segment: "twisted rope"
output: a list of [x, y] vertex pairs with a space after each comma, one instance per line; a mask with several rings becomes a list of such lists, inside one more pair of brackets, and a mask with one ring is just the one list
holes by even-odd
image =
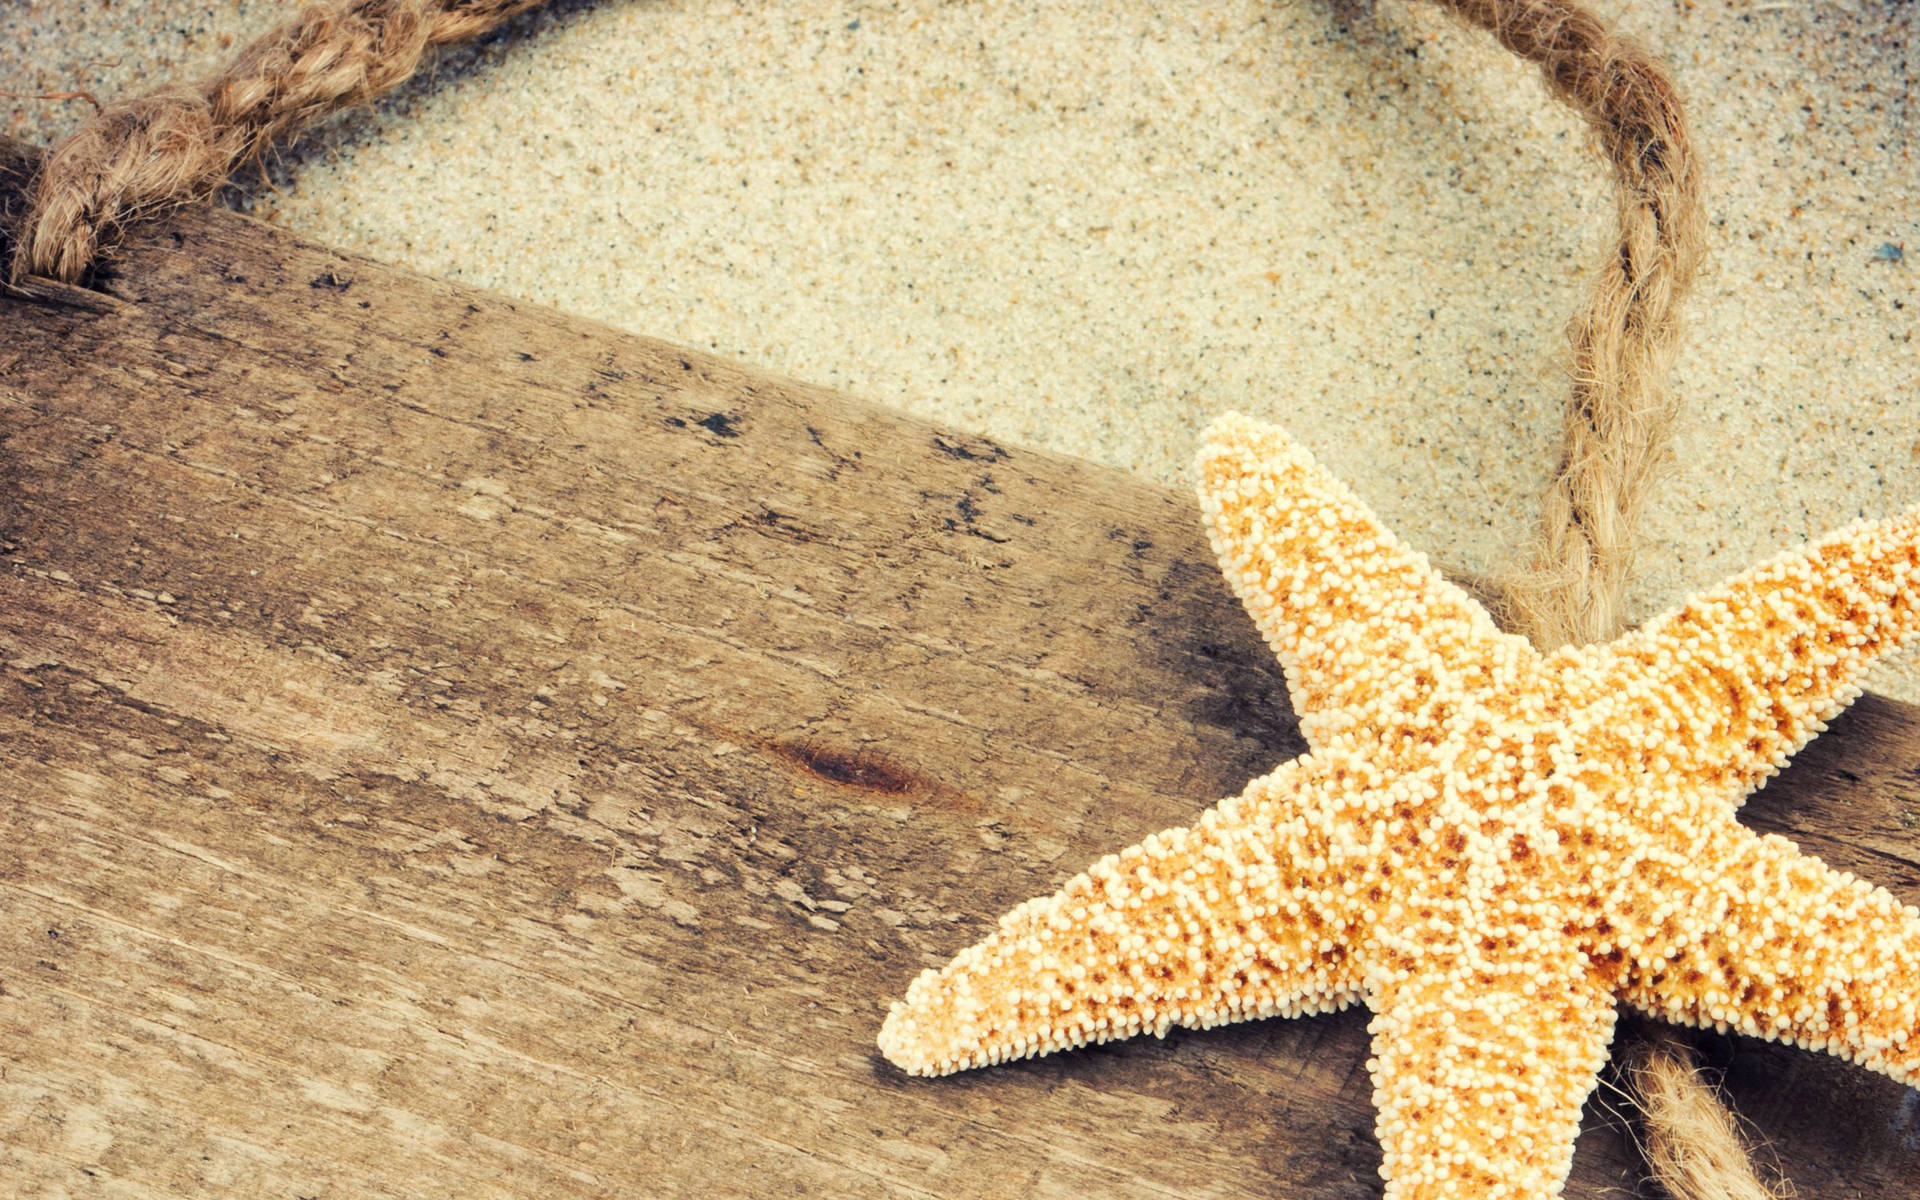
[[120, 227], [212, 195], [235, 170], [258, 157], [268, 146], [343, 108], [366, 103], [411, 77], [427, 50], [478, 36], [546, 0], [352, 0], [312, 5], [247, 47], [222, 73], [194, 84], [166, 86], [149, 94], [114, 102], [48, 154], [34, 183], [9, 275], [13, 283], [31, 274], [77, 283]]
[[1528, 564], [1503, 580], [1511, 622], [1544, 648], [1609, 640], [1622, 630], [1620, 598], [1630, 569], [1638, 518], [1677, 410], [1666, 383], [1679, 332], [1679, 305], [1703, 256], [1705, 223], [1699, 179], [1681, 105], [1663, 68], [1636, 44], [1611, 33], [1594, 14], [1567, 0], [1437, 0], [1465, 20], [1488, 29], [1505, 47], [1539, 66], [1552, 92], [1583, 114], [1598, 136], [1617, 183], [1617, 236], [1596, 278], [1587, 306], [1572, 322], [1573, 390], [1566, 411], [1558, 476], [1544, 498], [1540, 542]]
[[[1558, 473], [1544, 499], [1539, 542], [1526, 563], [1503, 580], [1507, 622], [1544, 647], [1609, 640], [1621, 629], [1620, 599], [1631, 565], [1638, 518], [1677, 411], [1666, 382], [1679, 332], [1678, 308], [1704, 252], [1704, 221], [1699, 180], [1681, 106], [1663, 69], [1633, 42], [1616, 36], [1575, 0], [1434, 0], [1540, 68], [1552, 93], [1581, 112], [1598, 137], [1618, 183], [1617, 234], [1585, 308], [1570, 325], [1574, 381], [1565, 416]], [[211, 195], [230, 175], [274, 143], [340, 109], [367, 102], [409, 78], [429, 49], [478, 36], [546, 0], [336, 0], [314, 4], [249, 46], [224, 72], [197, 84], [173, 86], [108, 106], [48, 156], [35, 183], [10, 276], [41, 275], [76, 283], [120, 227]], [[1677, 1200], [1763, 1200], [1774, 1195], [1757, 1181], [1731, 1119], [1675, 1040], [1664, 1036], [1637, 1048], [1628, 1076], [1639, 1092], [1648, 1124], [1648, 1158], [1656, 1177]]]
[[1772, 1188], [1759, 1179], [1732, 1116], [1701, 1076], [1684, 1041], [1664, 1031], [1645, 1040], [1628, 1052], [1626, 1075], [1646, 1116], [1645, 1154], [1655, 1179], [1677, 1200], [1778, 1200], [1792, 1194], [1784, 1182]]

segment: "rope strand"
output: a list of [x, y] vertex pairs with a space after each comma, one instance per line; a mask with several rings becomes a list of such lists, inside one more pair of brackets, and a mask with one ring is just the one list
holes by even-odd
[[1509, 620], [1543, 648], [1610, 640], [1622, 630], [1620, 599], [1630, 568], [1639, 516], [1678, 409], [1666, 382], [1679, 333], [1679, 307], [1704, 253], [1705, 222], [1698, 175], [1681, 104], [1663, 68], [1635, 43], [1611, 33], [1594, 14], [1565, 0], [1437, 0], [1462, 18], [1489, 30], [1506, 48], [1539, 66], [1552, 92], [1584, 115], [1597, 134], [1618, 183], [1617, 235], [1603, 263], [1586, 307], [1572, 322], [1573, 390], [1566, 411], [1558, 475], [1544, 498], [1540, 542], [1529, 561], [1502, 579]]
[[1704, 1079], [1684, 1041], [1664, 1031], [1644, 1039], [1628, 1051], [1625, 1073], [1647, 1118], [1645, 1156], [1655, 1178], [1678, 1200], [1785, 1200], [1794, 1193], [1784, 1182], [1771, 1186], [1760, 1182], [1731, 1114]]
[[367, 102], [411, 77], [427, 50], [478, 36], [547, 0], [344, 0], [312, 5], [247, 47], [222, 73], [195, 84], [171, 86], [111, 104], [48, 154], [35, 181], [10, 272], [12, 283], [35, 274], [77, 283], [120, 227], [212, 195], [234, 171], [260, 155], [268, 146], [338, 110]]

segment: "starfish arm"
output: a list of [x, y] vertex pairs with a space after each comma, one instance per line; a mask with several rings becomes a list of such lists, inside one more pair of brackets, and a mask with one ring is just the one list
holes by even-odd
[[1462, 651], [1472, 643], [1510, 643], [1508, 654], [1530, 662], [1533, 656], [1523, 639], [1501, 634], [1483, 608], [1386, 529], [1368, 507], [1280, 430], [1231, 412], [1212, 422], [1197, 462], [1201, 510], [1224, 575], [1282, 664], [1303, 734], [1317, 747], [1345, 729], [1359, 708], [1394, 713], [1412, 731], [1445, 718], [1426, 706], [1449, 686], [1458, 663], [1479, 664], [1486, 656]]
[[1920, 630], [1920, 507], [1891, 519], [1857, 523], [1743, 573], [1603, 648], [1561, 651], [1548, 667], [1591, 662], [1598, 703], [1627, 707], [1608, 722], [1641, 730], [1642, 753], [1651, 764], [1679, 773], [1687, 784], [1732, 806], [1776, 771], [1830, 719], [1860, 694], [1858, 682], [1870, 665]]
[[1789, 840], [1735, 826], [1726, 858], [1699, 886], [1696, 902], [1680, 908], [1668, 921], [1669, 946], [1651, 945], [1630, 975], [1624, 999], [1653, 1016], [1826, 1050], [1911, 1085], [1920, 1085], [1920, 912], [1888, 893], [1799, 851]]
[[1563, 938], [1542, 934], [1548, 957], [1449, 964], [1428, 959], [1418, 973], [1370, 986], [1374, 1056], [1370, 1061], [1387, 1200], [1433, 1200], [1467, 1197], [1483, 1200], [1535, 1200], [1560, 1194], [1571, 1164], [1583, 1104], [1595, 1086], [1615, 1029], [1615, 999], [1589, 973], [1581, 956]]
[[934, 1075], [1150, 1032], [1161, 1035], [1173, 1024], [1202, 1027], [1277, 1014], [1295, 1015], [1343, 1007], [1358, 997], [1358, 976], [1343, 945], [1343, 893], [1322, 887], [1315, 876], [1316, 836], [1303, 816], [1316, 805], [1316, 787], [1298, 760], [1250, 783], [1241, 796], [1220, 802], [1191, 827], [1171, 829], [1097, 863], [1053, 895], [1025, 902], [1002, 918], [996, 931], [939, 970], [926, 970], [891, 1008], [878, 1039], [885, 1057], [914, 1075]]

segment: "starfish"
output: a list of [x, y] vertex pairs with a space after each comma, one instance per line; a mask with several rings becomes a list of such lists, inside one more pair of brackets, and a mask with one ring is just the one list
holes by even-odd
[[1199, 457], [1201, 507], [1225, 576], [1279, 660], [1309, 749], [1185, 826], [1156, 834], [1006, 914], [990, 937], [916, 979], [885, 1019], [878, 1046], [910, 1074], [933, 1075], [1171, 1028], [1330, 1011], [1363, 1001], [1372, 1012], [1370, 1069], [1388, 1200], [1558, 1196], [1569, 1170], [1582, 1107], [1604, 1063], [1620, 1002], [1658, 1018], [1824, 1049], [1910, 1084], [1920, 1083], [1920, 911], [1734, 819], [1738, 806], [1856, 696], [1865, 667], [1920, 628], [1920, 511], [1851, 526], [1742, 574], [1609, 643], [1540, 654], [1395, 538], [1361, 502], [1279, 430], [1230, 413], [1210, 427]]

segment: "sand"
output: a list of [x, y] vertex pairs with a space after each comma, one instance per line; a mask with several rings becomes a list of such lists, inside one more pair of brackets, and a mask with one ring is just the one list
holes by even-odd
[[[1183, 487], [1196, 435], [1213, 413], [1231, 407], [1286, 424], [1409, 540], [1447, 565], [1479, 571], [1506, 562], [1531, 534], [1566, 394], [1564, 334], [1610, 222], [1611, 191], [1583, 128], [1491, 40], [1422, 5], [1044, 0], [1015, 4], [561, 0], [295, 148], [235, 203], [326, 243], [823, 383], [958, 427], [1083, 456]], [[1920, 502], [1920, 262], [1920, 164], [1915, 161], [1916, 8], [1911, 1], [1634, 3], [1608, 14], [1662, 52], [1689, 103], [1708, 178], [1712, 254], [1676, 372], [1687, 413], [1650, 515], [1629, 609], [1640, 616], [1833, 525]], [[0, 87], [17, 93], [88, 89], [102, 98], [211, 69], [285, 10], [263, 0], [17, 0], [0, 10]], [[85, 101], [0, 100], [0, 129], [44, 142], [87, 116]], [[1920, 702], [1920, 673], [1913, 654], [1873, 678], [1875, 689]]]

